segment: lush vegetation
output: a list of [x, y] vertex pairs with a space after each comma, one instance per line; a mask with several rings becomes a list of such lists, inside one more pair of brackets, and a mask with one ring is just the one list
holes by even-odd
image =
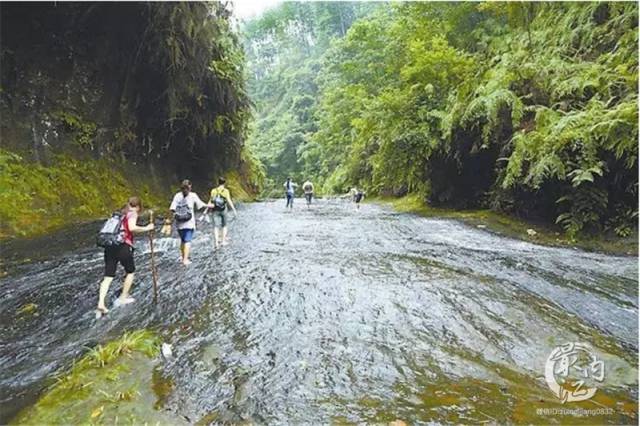
[[98, 155], [115, 154], [131, 161], [155, 161], [181, 177], [188, 174], [192, 179], [206, 179], [238, 164], [249, 114], [249, 103], [244, 86], [242, 49], [231, 26], [230, 13], [222, 3], [137, 3], [125, 4], [96, 3], [42, 4], [35, 7], [23, 4], [3, 5], [2, 24], [2, 91], [0, 95], [4, 126], [3, 133], [10, 147], [30, 148], [32, 156], [40, 160], [47, 149], [70, 150], [78, 147]]
[[278, 194], [284, 180], [290, 175], [300, 182], [304, 177], [304, 151], [310, 135], [318, 130], [313, 116], [320, 93], [316, 79], [322, 68], [322, 56], [335, 38], [344, 36], [353, 22], [376, 8], [376, 4], [360, 2], [321, 2], [313, 3], [287, 2], [276, 8], [268, 11], [259, 19], [246, 23], [242, 30], [247, 61], [248, 92], [255, 105], [256, 117], [249, 135], [248, 145], [264, 165], [268, 182], [266, 186], [268, 194]]
[[56, 229], [66, 224], [107, 216], [112, 212], [125, 204], [129, 194], [139, 194], [146, 206], [165, 207], [168, 202], [157, 194], [163, 194], [163, 188], [154, 187], [142, 174], [138, 174], [125, 170], [121, 164], [109, 159], [93, 160], [81, 160], [68, 155], [57, 155], [52, 158], [49, 167], [27, 161], [17, 154], [0, 149], [0, 238], [32, 236]]
[[[381, 6], [352, 22], [347, 32], [333, 32], [333, 42], [312, 44], [312, 52], [303, 48], [314, 27], [301, 25], [301, 17], [283, 31], [282, 20], [273, 18], [287, 12], [282, 8], [249, 25], [248, 43], [261, 47], [249, 55], [253, 81], [250, 89], [258, 104], [257, 130], [252, 139], [270, 174], [311, 177], [328, 192], [342, 192], [355, 183], [377, 194], [419, 194], [432, 205], [459, 208], [487, 207], [511, 214], [560, 224], [571, 238], [582, 231], [613, 231], [622, 237], [630, 234], [636, 225], [638, 196], [638, 53], [638, 6], [634, 3], [407, 3]], [[282, 45], [299, 54], [283, 59], [273, 52], [282, 52]], [[297, 16], [304, 16], [305, 5], [298, 5]]]

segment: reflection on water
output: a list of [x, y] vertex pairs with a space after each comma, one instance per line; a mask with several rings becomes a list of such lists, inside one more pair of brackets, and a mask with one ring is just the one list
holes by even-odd
[[[32, 401], [55, 370], [67, 365], [88, 347], [118, 336], [124, 330], [153, 327], [174, 347], [174, 357], [157, 372], [172, 384], [162, 395], [162, 407], [193, 421], [383, 422], [397, 419], [448, 422], [558, 422], [558, 417], [538, 417], [535, 409], [562, 406], [544, 384], [544, 362], [554, 346], [572, 341], [590, 343], [607, 364], [607, 375], [594, 399], [572, 407], [614, 407], [616, 414], [602, 417], [559, 419], [566, 422], [629, 423], [637, 418], [638, 283], [636, 259], [539, 246], [500, 237], [452, 221], [418, 218], [366, 204], [358, 213], [347, 202], [322, 201], [308, 209], [299, 204], [292, 213], [284, 210], [283, 202], [246, 205], [231, 227], [232, 244], [213, 254], [210, 224], [198, 231], [193, 248], [193, 263], [188, 269], [178, 265], [177, 240], [165, 237], [155, 242], [160, 281], [159, 306], [153, 306], [147, 240], [138, 238], [135, 305], [112, 311], [106, 320], [96, 321], [92, 315], [102, 271], [102, 254], [87, 243], [38, 263], [16, 267], [1, 282], [4, 303], [0, 307], [0, 420], [7, 420], [20, 407]], [[11, 250], [15, 259], [30, 249], [28, 242]], [[28, 316], [19, 310], [30, 302], [38, 308]], [[59, 246], [65, 247], [64, 235], [56, 239]]]

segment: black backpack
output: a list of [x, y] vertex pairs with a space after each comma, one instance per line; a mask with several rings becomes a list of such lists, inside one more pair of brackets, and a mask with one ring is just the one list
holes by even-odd
[[192, 214], [191, 209], [188, 204], [185, 196], [183, 194], [183, 199], [177, 203], [174, 216], [177, 222], [184, 222], [188, 221], [192, 218]]
[[124, 243], [124, 230], [122, 224], [125, 216], [120, 212], [116, 212], [106, 221], [105, 221], [98, 234], [96, 240], [98, 246], [105, 248], [114, 247]]
[[215, 211], [222, 211], [226, 209], [226, 199], [219, 193], [214, 197], [213, 202]]

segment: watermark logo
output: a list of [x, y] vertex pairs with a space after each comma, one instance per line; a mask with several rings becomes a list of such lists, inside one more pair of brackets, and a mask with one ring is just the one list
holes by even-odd
[[605, 367], [603, 362], [597, 358], [593, 349], [585, 343], [570, 342], [553, 349], [545, 364], [545, 379], [552, 392], [560, 399], [562, 403], [583, 401], [592, 398], [597, 391], [596, 382], [603, 382], [605, 375]]

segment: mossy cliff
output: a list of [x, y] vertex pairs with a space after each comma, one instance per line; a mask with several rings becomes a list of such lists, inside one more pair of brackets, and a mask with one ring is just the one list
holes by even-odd
[[238, 170], [238, 180], [251, 189], [261, 179], [251, 173], [260, 171], [243, 147], [250, 110], [242, 76], [243, 55], [231, 25], [229, 11], [220, 3], [133, 3], [6, 3], [1, 5], [0, 94], [0, 198], [0, 237], [36, 235], [78, 220], [98, 218], [121, 206], [130, 194], [141, 195], [148, 204], [164, 206], [171, 191], [184, 177], [208, 186], [222, 173]]
[[146, 206], [162, 206], [167, 203], [162, 196], [164, 192], [160, 184], [131, 168], [127, 169], [113, 160], [107, 159], [78, 159], [68, 155], [54, 155], [49, 166], [26, 161], [20, 155], [0, 149], [0, 238], [35, 236], [74, 222], [90, 220], [104, 216], [124, 205], [128, 196], [136, 194], [141, 197]]

